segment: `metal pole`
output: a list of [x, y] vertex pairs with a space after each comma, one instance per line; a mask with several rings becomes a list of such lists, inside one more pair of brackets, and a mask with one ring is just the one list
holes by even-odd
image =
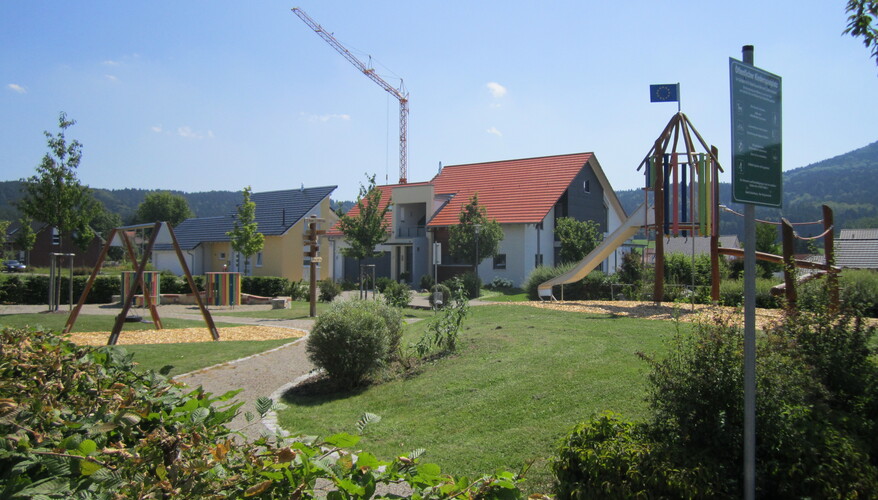
[[[755, 500], [756, 407], [756, 350], [755, 333], [756, 327], [755, 318], [756, 274], [756, 255], [755, 242], [756, 236], [755, 205], [749, 203], [744, 205], [744, 259], [744, 414], [744, 500]], [[746, 44], [742, 49], [744, 63], [752, 66], [754, 62], [754, 47]]]

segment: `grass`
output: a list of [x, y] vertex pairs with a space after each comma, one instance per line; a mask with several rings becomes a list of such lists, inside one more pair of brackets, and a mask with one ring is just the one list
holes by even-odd
[[502, 288], [493, 290], [487, 289], [482, 289], [481, 293], [480, 300], [491, 302], [524, 302], [529, 300], [525, 291], [519, 288]]
[[[290, 309], [274, 309], [259, 311], [231, 311], [213, 312], [213, 316], [241, 317], [271, 319], [291, 320], [296, 319], [308, 319], [310, 314], [310, 304], [307, 302], [292, 301]], [[412, 309], [405, 309], [402, 315], [406, 318], [423, 318], [428, 317], [433, 314], [432, 311], [428, 311]], [[317, 305], [317, 314], [318, 316], [330, 306], [330, 304], [319, 302]]]
[[[60, 331], [64, 329], [68, 316], [67, 311], [53, 313], [42, 313], [10, 314], [0, 315], [0, 327], [13, 327], [26, 328], [31, 326]], [[80, 314], [77, 318], [73, 331], [78, 332], [96, 332], [105, 331], [109, 333], [114, 326], [115, 316], [109, 315], [92, 315]], [[171, 318], [161, 318], [163, 327], [171, 329], [178, 328], [205, 327], [204, 320], [191, 320]], [[153, 323], [132, 323], [124, 324], [123, 331], [140, 330], [150, 330], [155, 328]], [[237, 323], [216, 323], [216, 327], [229, 327]], [[140, 315], [146, 320], [152, 320], [148, 312]]]
[[169, 367], [168, 375], [179, 375], [224, 362], [241, 358], [269, 350], [294, 341], [294, 339], [277, 339], [264, 341], [234, 341], [168, 344], [132, 345], [119, 346], [134, 355], [134, 359], [138, 364], [138, 371], [144, 371], [150, 370], [159, 371], [165, 367]]
[[[634, 419], [645, 417], [645, 365], [635, 354], [639, 351], [652, 353], [664, 351], [663, 339], [671, 337], [675, 327], [672, 323], [602, 315], [589, 315], [520, 306], [496, 306], [474, 307], [462, 335], [459, 353], [424, 366], [422, 373], [345, 394], [322, 394], [304, 389], [287, 395], [283, 400], [291, 406], [279, 413], [280, 423], [291, 432], [326, 435], [342, 431], [356, 433], [354, 424], [364, 411], [380, 415], [384, 420], [368, 428], [359, 446], [384, 459], [419, 448], [427, 449], [426, 460], [439, 464], [444, 471], [472, 476], [498, 469], [517, 470], [534, 460], [525, 490], [548, 492], [551, 477], [547, 463], [559, 438], [578, 422], [609, 409]], [[425, 329], [416, 323], [407, 328], [407, 342], [418, 338]]]

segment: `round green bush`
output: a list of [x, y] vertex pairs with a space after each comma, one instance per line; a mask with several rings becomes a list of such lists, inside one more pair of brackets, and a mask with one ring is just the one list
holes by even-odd
[[449, 283], [449, 287], [453, 289], [458, 288], [458, 286], [462, 287], [466, 295], [467, 299], [473, 299], [478, 298], [481, 294], [482, 281], [478, 275], [472, 272], [466, 272], [455, 277], [451, 280], [458, 283]]
[[444, 284], [438, 284], [431, 287], [428, 299], [431, 307], [436, 308], [435, 299], [435, 295], [436, 291], [441, 292], [441, 299], [442, 303], [441, 307], [448, 303], [451, 297], [451, 291], [449, 287]]
[[315, 365], [324, 370], [332, 380], [344, 387], [354, 387], [360, 385], [389, 361], [398, 346], [401, 335], [401, 317], [394, 309], [374, 301], [359, 301], [351, 300], [336, 303], [327, 311], [319, 316], [307, 342], [306, 348], [309, 358]]
[[341, 286], [330, 279], [319, 281], [319, 291], [318, 300], [322, 302], [332, 302], [341, 292]]

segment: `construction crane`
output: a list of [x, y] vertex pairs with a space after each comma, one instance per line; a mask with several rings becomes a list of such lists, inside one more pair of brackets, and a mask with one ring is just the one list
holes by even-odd
[[407, 184], [407, 124], [409, 111], [408, 106], [408, 95], [401, 81], [399, 88], [395, 88], [375, 73], [374, 69], [366, 65], [358, 59], [348, 50], [330, 33], [325, 30], [301, 9], [296, 7], [291, 10], [324, 40], [364, 74], [396, 98], [399, 102], [399, 184]]

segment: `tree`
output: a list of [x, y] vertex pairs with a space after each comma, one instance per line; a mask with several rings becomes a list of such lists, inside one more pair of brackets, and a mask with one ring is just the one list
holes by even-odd
[[29, 253], [35, 245], [36, 241], [36, 234], [33, 230], [32, 223], [32, 219], [24, 215], [19, 222], [20, 227], [16, 233], [15, 243], [23, 252], [24, 250], [26, 256], [25, 260], [29, 265]]
[[493, 257], [498, 254], [499, 243], [503, 238], [503, 232], [498, 222], [492, 219], [488, 220], [486, 208], [479, 204], [477, 192], [470, 199], [469, 203], [462, 207], [459, 216], [459, 223], [449, 228], [449, 253], [455, 258], [465, 262], [472, 262], [476, 270], [479, 263], [488, 257]]
[[76, 238], [79, 244], [89, 231], [88, 226], [96, 211], [96, 202], [90, 189], [80, 183], [76, 176], [76, 171], [81, 161], [81, 142], [74, 140], [68, 143], [64, 133], [76, 122], [68, 119], [65, 113], [61, 112], [59, 116], [59, 131], [55, 136], [44, 130], [48, 143], [49, 151], [43, 158], [34, 175], [22, 180], [24, 195], [17, 205], [23, 215], [58, 229], [62, 237], [69, 236], [76, 232], [80, 237]]
[[7, 232], [10, 225], [10, 221], [0, 220], [0, 253], [2, 253], [5, 259], [7, 236]]
[[368, 182], [366, 186], [361, 184], [356, 202], [356, 216], [349, 215], [353, 209], [339, 218], [339, 229], [344, 235], [349, 247], [341, 249], [342, 254], [347, 257], [357, 259], [361, 265], [363, 259], [380, 256], [383, 252], [375, 252], [375, 247], [385, 242], [389, 236], [389, 224], [384, 220], [391, 208], [391, 199], [382, 207], [382, 192], [376, 188], [375, 175], [367, 176]]
[[[780, 246], [777, 242], [778, 234], [777, 226], [765, 223], [756, 223], [756, 236], [755, 247], [756, 251], [777, 255], [781, 254]], [[761, 271], [761, 276], [765, 278], [770, 278], [774, 272], [780, 271], [782, 268], [781, 264], [773, 263], [759, 260], [757, 264]]]
[[134, 223], [149, 223], [159, 221], [170, 223], [172, 227], [175, 227], [185, 220], [194, 216], [185, 197], [165, 191], [161, 192], [155, 192], [147, 194], [143, 202], [138, 205], [134, 218]]
[[872, 56], [878, 65], [878, 1], [874, 0], [849, 0], [845, 11], [849, 14], [847, 27], [842, 34], [849, 34], [855, 38], [861, 37], [863, 42], [867, 49], [871, 48]]
[[256, 206], [255, 202], [251, 201], [251, 187], [248, 186], [243, 189], [243, 203], [238, 207], [237, 214], [232, 231], [226, 233], [231, 239], [231, 245], [234, 251], [244, 256], [244, 274], [249, 276], [249, 258], [263, 249], [264, 245], [264, 235], [258, 232], [258, 224], [256, 221]]
[[604, 235], [600, 232], [598, 224], [593, 220], [580, 221], [570, 217], [564, 217], [558, 219], [556, 223], [555, 234], [559, 237], [561, 245], [560, 250], [560, 259], [561, 263], [577, 262], [581, 260], [602, 242]]

